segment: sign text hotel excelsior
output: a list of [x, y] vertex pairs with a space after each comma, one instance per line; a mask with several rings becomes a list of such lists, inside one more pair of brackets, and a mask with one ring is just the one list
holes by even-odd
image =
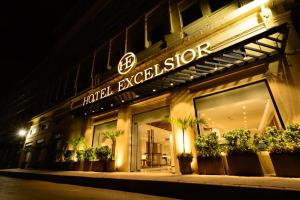
[[[98, 89], [98, 90], [84, 97], [83, 102], [83, 106], [90, 104], [124, 90], [131, 87], [142, 83], [148, 80], [166, 73], [191, 62], [207, 55], [213, 52], [209, 51], [210, 45], [209, 41], [204, 43], [200, 44], [193, 47], [185, 50], [181, 53], [165, 59], [161, 64], [156, 64], [143, 70], [124, 78], [113, 85]], [[130, 52], [124, 55], [120, 60], [118, 66], [118, 70], [119, 74], [124, 75], [126, 74], [134, 68], [137, 62], [137, 59], [134, 53]]]

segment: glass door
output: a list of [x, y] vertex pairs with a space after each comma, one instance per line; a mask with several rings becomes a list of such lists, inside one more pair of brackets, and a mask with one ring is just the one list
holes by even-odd
[[169, 107], [165, 107], [159, 109], [139, 114], [133, 116], [133, 120], [132, 147], [131, 171], [145, 171], [166, 172], [170, 171], [171, 161], [172, 158], [171, 153], [172, 146], [171, 141], [171, 134], [172, 132], [171, 125], [167, 119], [169, 118]]

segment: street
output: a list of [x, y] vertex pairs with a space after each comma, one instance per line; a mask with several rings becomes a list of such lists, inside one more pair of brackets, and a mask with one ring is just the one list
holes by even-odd
[[132, 200], [137, 199], [137, 200], [148, 199], [172, 199], [169, 198], [154, 196], [128, 192], [119, 191], [106, 189], [94, 188], [80, 186], [65, 184], [51, 183], [51, 182], [32, 180], [27, 180], [5, 177], [0, 175], [0, 199], [3, 200], [59, 200], [61, 199], [66, 200], [70, 199], [75, 200], [88, 200], [98, 199], [117, 200], [128, 199]]

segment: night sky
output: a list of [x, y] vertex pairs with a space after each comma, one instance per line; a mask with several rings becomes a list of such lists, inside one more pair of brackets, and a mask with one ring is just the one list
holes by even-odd
[[[30, 73], [37, 68], [39, 63], [41, 63], [46, 56], [58, 37], [57, 30], [67, 14], [74, 6], [78, 0], [26, 0], [3, 0], [0, 4], [0, 45], [1, 49], [0, 56], [0, 65], [1, 69], [0, 78], [0, 84], [1, 94], [10, 93], [22, 86], [22, 81], [26, 81], [26, 78], [30, 78]], [[1, 95], [1, 98], [5, 98], [5, 95]]]

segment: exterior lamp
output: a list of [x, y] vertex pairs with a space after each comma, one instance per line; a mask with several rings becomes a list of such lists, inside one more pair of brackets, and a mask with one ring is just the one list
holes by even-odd
[[20, 129], [18, 133], [18, 134], [20, 137], [24, 137], [26, 135], [27, 131], [23, 129]]

